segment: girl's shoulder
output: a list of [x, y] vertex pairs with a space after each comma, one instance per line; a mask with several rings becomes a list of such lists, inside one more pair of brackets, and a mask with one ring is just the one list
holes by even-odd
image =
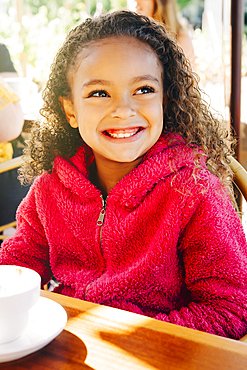
[[44, 193], [48, 188], [53, 187], [54, 187], [54, 180], [56, 176], [53, 171], [49, 172], [44, 172], [43, 174], [39, 175], [34, 179], [30, 189], [35, 193], [40, 192]]
[[184, 203], [185, 204], [192, 201], [192, 198], [198, 204], [205, 201], [208, 197], [212, 199], [216, 197], [223, 198], [229, 198], [229, 192], [227, 188], [218, 177], [209, 171], [204, 163], [201, 166], [200, 164], [194, 165], [190, 163], [182, 167], [181, 167], [179, 171], [175, 173], [171, 182], [172, 187], [181, 194], [183, 195]]

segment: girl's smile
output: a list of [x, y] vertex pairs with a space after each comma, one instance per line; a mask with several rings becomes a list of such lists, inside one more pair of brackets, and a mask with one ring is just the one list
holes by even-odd
[[111, 37], [91, 44], [80, 53], [74, 66], [68, 77], [72, 92], [70, 100], [63, 99], [63, 104], [68, 121], [72, 127], [78, 127], [83, 140], [91, 147], [95, 155], [96, 163], [100, 161], [109, 162], [132, 163], [132, 168], [140, 162], [142, 157], [157, 141], [162, 131], [163, 125], [163, 88], [161, 63], [152, 48], [137, 39], [126, 37]]
[[132, 137], [143, 130], [145, 128], [141, 127], [135, 127], [137, 128], [115, 129], [111, 129], [103, 131], [103, 135], [105, 135], [111, 138], [120, 139], [125, 139], [131, 137]]

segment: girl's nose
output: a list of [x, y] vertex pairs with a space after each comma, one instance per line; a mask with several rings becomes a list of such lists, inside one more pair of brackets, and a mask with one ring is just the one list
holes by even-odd
[[130, 118], [130, 117], [134, 117], [136, 114], [136, 113], [135, 109], [131, 108], [128, 104], [123, 104], [123, 102], [120, 106], [120, 104], [114, 108], [110, 114], [110, 116], [114, 118], [118, 118], [124, 120], [126, 120]]

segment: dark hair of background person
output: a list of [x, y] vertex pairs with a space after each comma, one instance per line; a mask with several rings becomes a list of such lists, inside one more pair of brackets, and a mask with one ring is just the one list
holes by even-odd
[[0, 73], [3, 72], [15, 72], [17, 73], [16, 69], [14, 67], [13, 63], [11, 59], [10, 54], [5, 44], [0, 43]]

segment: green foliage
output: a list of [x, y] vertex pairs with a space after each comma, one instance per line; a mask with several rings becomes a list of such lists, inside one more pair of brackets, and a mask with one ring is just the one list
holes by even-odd
[[124, 9], [127, 8], [127, 0], [111, 0], [111, 6], [112, 10], [120, 9]]
[[[32, 78], [39, 86], [41, 90], [48, 78], [50, 67], [56, 52], [61, 45], [69, 30], [89, 16], [86, 12], [85, 6], [85, 2], [81, 0], [23, 0], [23, 8], [22, 25], [16, 21], [16, 2], [12, 0], [4, 0], [4, 6], [0, 8], [0, 42], [5, 43], [9, 50], [16, 69], [20, 76], [26, 75]], [[127, 7], [127, 0], [102, 0], [103, 6], [103, 12]], [[90, 14], [93, 16], [96, 10], [96, 2], [101, 0], [90, 0]]]
[[[58, 14], [60, 8], [65, 8], [73, 13], [73, 19], [78, 21], [80, 17], [80, 13], [81, 9], [85, 9], [85, 1], [75, 0], [66, 0], [68, 1], [60, 0], [24, 0], [24, 13], [30, 12], [34, 15], [38, 14], [41, 7], [45, 6], [47, 10], [47, 16], [48, 22], [56, 18]], [[90, 0], [90, 14], [92, 15], [96, 12], [97, 3], [102, 3], [104, 12], [109, 11], [113, 8], [118, 9], [123, 8], [127, 6], [127, 0]]]
[[[49, 17], [49, 9], [44, 5], [38, 9], [36, 14], [32, 13], [29, 7], [22, 17], [22, 24], [16, 22], [15, 8], [10, 8], [9, 12], [0, 14], [1, 21], [0, 24], [0, 41], [6, 44], [9, 49], [14, 64], [20, 76], [27, 75], [37, 82], [42, 90], [44, 84], [48, 77], [50, 67], [56, 52], [62, 43], [68, 31], [78, 23], [87, 17], [84, 7], [77, 7], [76, 11], [63, 7], [56, 8], [56, 17], [50, 20]], [[48, 8], [51, 9], [51, 3]]]
[[186, 7], [192, 3], [194, 1], [192, 0], [177, 0], [178, 5], [180, 10], [184, 9]]
[[[41, 7], [45, 7], [47, 10], [47, 17], [48, 21], [50, 21], [54, 19], [58, 16], [59, 10], [60, 8], [64, 8], [74, 13], [77, 13], [81, 10], [80, 9], [84, 7], [84, 2], [76, 0], [66, 0], [68, 1], [60, 0], [24, 0], [24, 14], [28, 14], [26, 13], [29, 12], [34, 15], [38, 14], [40, 10]], [[79, 13], [78, 16], [78, 17], [74, 14], [74, 17], [78, 18], [79, 18]]]
[[[96, 7], [99, 2], [98, 0], [90, 0], [90, 14], [92, 14], [93, 15], [96, 11]], [[109, 0], [102, 0], [102, 3], [104, 11], [109, 11], [111, 8], [111, 1]]]

